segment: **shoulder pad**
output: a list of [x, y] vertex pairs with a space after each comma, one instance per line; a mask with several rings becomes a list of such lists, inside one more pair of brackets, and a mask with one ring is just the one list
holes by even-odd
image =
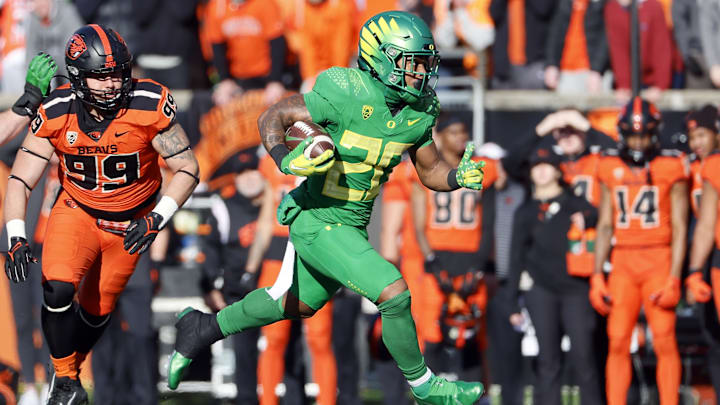
[[73, 103], [76, 97], [70, 88], [69, 83], [68, 85], [64, 85], [52, 91], [45, 99], [42, 104], [44, 110], [48, 120], [53, 120], [71, 112]]
[[152, 111], [156, 111], [163, 96], [163, 86], [149, 79], [141, 79], [134, 83], [133, 89], [130, 93], [130, 100], [128, 105], [128, 109], [133, 110]]

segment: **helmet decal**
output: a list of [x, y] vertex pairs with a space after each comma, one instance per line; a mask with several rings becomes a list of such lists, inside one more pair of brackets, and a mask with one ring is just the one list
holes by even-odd
[[102, 27], [96, 24], [89, 24], [97, 33], [101, 41], [106, 58], [105, 61], [105, 68], [112, 68], [116, 66], [116, 62], [113, 57], [113, 54], [109, 39], [107, 34]]
[[78, 57], [87, 50], [87, 46], [82, 36], [78, 34], [74, 34], [71, 38], [67, 47], [67, 57], [72, 60], [77, 60]]

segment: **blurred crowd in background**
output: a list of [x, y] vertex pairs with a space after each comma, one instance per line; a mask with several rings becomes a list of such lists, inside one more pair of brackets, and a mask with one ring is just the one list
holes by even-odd
[[[151, 305], [152, 299], [200, 295], [209, 309], [217, 311], [258, 286], [271, 286], [283, 257], [287, 231], [275, 223], [274, 211], [282, 196], [294, 187], [294, 179], [280, 174], [260, 146], [255, 120], [266, 107], [290, 93], [310, 90], [318, 73], [332, 66], [355, 66], [359, 27], [373, 14], [398, 8], [419, 14], [433, 30], [441, 56], [440, 77], [468, 76], [495, 90], [548, 90], [566, 93], [614, 94], [616, 105], [624, 105], [631, 97], [629, 0], [0, 0], [0, 94], [21, 94], [28, 61], [41, 50], [51, 55], [61, 67], [53, 87], [65, 83], [64, 48], [74, 30], [86, 23], [100, 23], [121, 32], [135, 59], [133, 76], [151, 78], [174, 90], [193, 90], [177, 117], [188, 133], [201, 166], [201, 190], [144, 257], [118, 305], [111, 327], [93, 352], [92, 374], [95, 404], [157, 404], [163, 337], [156, 332]], [[552, 382], [547, 384], [547, 371], [532, 363], [538, 352], [531, 312], [508, 299], [523, 282], [513, 264], [513, 222], [525, 200], [532, 201], [530, 168], [545, 163], [560, 171], [563, 154], [536, 147], [549, 139], [558, 146], [573, 133], [581, 138], [580, 154], [595, 154], [615, 144], [616, 109], [595, 131], [593, 116], [566, 110], [556, 115], [535, 117], [525, 122], [526, 134], [502, 134], [506, 142], [482, 144], [477, 153], [488, 162], [486, 192], [461, 191], [446, 195], [421, 189], [408, 162], [397, 167], [383, 193], [373, 235], [382, 255], [401, 269], [413, 295], [413, 308], [423, 349], [431, 368], [452, 378], [482, 379], [490, 389], [489, 400], [515, 405], [533, 397], [543, 404], [540, 387], [563, 383], [563, 401], [601, 402], [607, 341], [603, 318], [596, 315], [585, 298], [575, 315], [591, 331], [571, 338], [600, 354], [582, 372], [553, 358]], [[407, 386], [382, 345], [378, 317], [362, 308], [361, 296], [344, 290], [324, 310], [302, 324], [286, 322], [234, 337], [234, 404], [252, 404], [307, 403], [306, 392], [321, 405], [363, 403], [369, 378], [383, 395], [376, 402], [397, 405], [408, 403]], [[657, 102], [666, 89], [713, 89], [720, 86], [720, 2], [713, 0], [640, 0], [641, 86], [647, 99]], [[42, 302], [38, 266], [30, 283], [9, 287], [0, 281], [0, 323], [16, 329], [18, 334], [0, 333], [0, 397], [10, 398], [22, 381], [20, 405], [41, 404], [48, 355], [41, 338], [38, 309]], [[471, 111], [447, 111], [439, 120], [435, 138], [445, 159], [457, 162], [473, 132]], [[27, 226], [36, 229], [33, 249], [39, 253], [46, 219], [59, 183], [52, 169], [33, 195]], [[652, 400], [652, 349], [634, 351], [638, 360], [630, 403]], [[0, 148], [0, 178], [5, 178], [21, 138]], [[688, 342], [690, 354], [700, 358], [719, 347], [701, 338]], [[706, 360], [695, 378], [683, 380], [684, 385], [711, 385]], [[209, 380], [209, 352], [190, 375]], [[712, 114], [702, 122], [717, 134], [717, 109]], [[691, 324], [689, 335], [702, 336], [697, 325]], [[587, 299], [586, 281], [576, 286]], [[315, 391], [302, 389], [308, 380], [315, 384]], [[427, 258], [435, 253], [444, 267]], [[577, 183], [566, 173], [565, 186]], [[679, 123], [687, 141], [686, 120]], [[542, 318], [555, 326], [561, 320]], [[582, 194], [595, 204], [588, 189]], [[643, 335], [635, 343], [644, 348]]]

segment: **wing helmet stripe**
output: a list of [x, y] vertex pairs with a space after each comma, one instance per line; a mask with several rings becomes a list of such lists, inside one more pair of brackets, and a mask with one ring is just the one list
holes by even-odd
[[89, 24], [97, 33], [100, 39], [103, 46], [106, 57], [106, 64], [113, 62], [113, 58], [112, 49], [107, 35], [103, 28], [96, 24]]

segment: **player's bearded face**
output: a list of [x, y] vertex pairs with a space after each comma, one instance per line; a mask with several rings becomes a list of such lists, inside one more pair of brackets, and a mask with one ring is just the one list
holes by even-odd
[[86, 78], [87, 87], [91, 90], [91, 93], [94, 98], [101, 101], [110, 101], [119, 98], [121, 95], [122, 81], [122, 74], [120, 71], [107, 74], [89, 74]]
[[718, 141], [718, 135], [709, 129], [703, 127], [699, 127], [689, 131], [689, 138], [688, 143], [691, 150], [693, 152], [700, 158], [704, 158], [717, 147]]

